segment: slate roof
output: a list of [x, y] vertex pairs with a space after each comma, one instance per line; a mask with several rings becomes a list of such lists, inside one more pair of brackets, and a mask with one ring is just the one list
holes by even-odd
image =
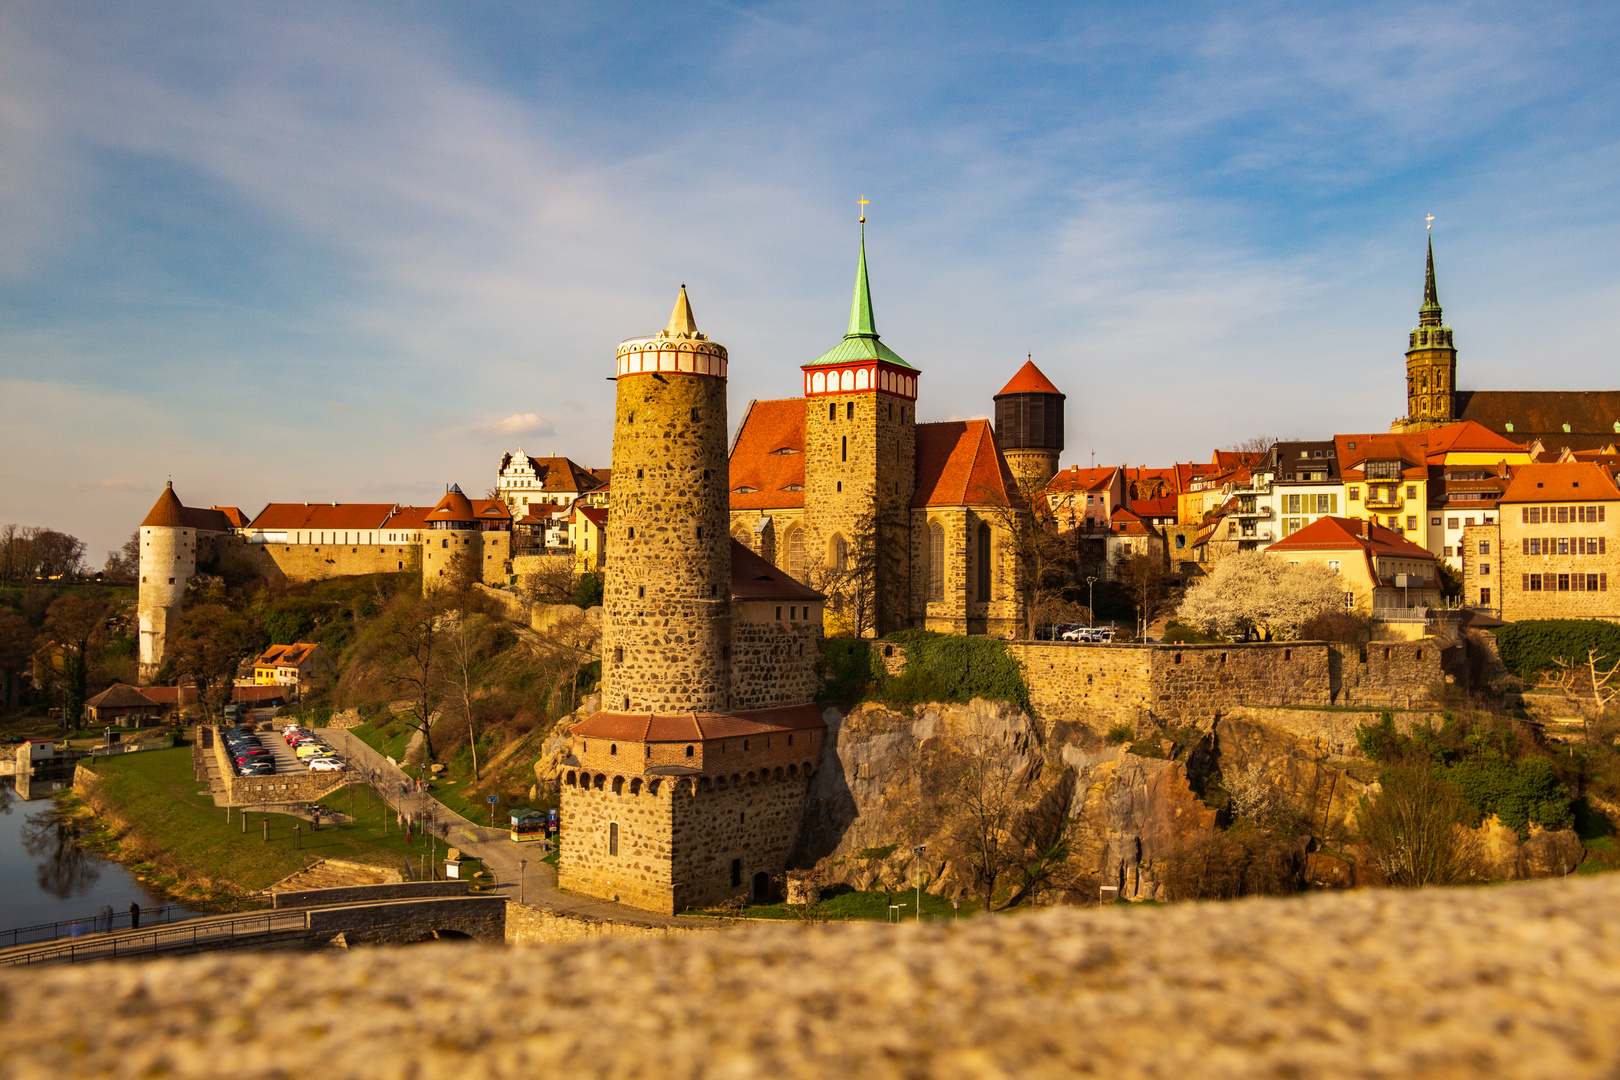
[[1537, 438], [1549, 449], [1598, 449], [1620, 438], [1620, 391], [1456, 391], [1456, 412], [1461, 419], [1477, 423], [1491, 431], [1525, 443]]
[[733, 598], [742, 600], [773, 599], [804, 601], [819, 601], [825, 599], [824, 595], [794, 579], [785, 572], [733, 539], [730, 548], [731, 566], [730, 590]]

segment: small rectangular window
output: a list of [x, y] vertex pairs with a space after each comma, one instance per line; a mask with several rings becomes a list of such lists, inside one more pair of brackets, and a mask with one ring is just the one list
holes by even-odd
[[1479, 541], [1478, 553], [1481, 555], [1487, 555], [1491, 553], [1491, 546], [1489, 541]]
[[1490, 576], [1491, 571], [1491, 567], [1489, 563], [1481, 563], [1479, 572], [1480, 576]]
[[1491, 602], [1491, 590], [1488, 588], [1482, 588], [1480, 591], [1480, 601], [1481, 605], [1489, 605]]

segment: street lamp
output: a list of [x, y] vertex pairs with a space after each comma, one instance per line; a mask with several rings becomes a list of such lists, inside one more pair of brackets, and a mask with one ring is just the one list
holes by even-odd
[[527, 859], [520, 859], [520, 904], [526, 905], [526, 871]]
[[926, 851], [926, 844], [913, 846], [913, 851], [916, 868], [916, 910], [915, 921], [920, 923], [920, 862]]
[[1094, 596], [1094, 584], [1097, 579], [1095, 576], [1088, 576], [1086, 580], [1088, 587], [1088, 615], [1089, 625], [1088, 629], [1094, 629], [1095, 625], [1095, 617], [1093, 608]]

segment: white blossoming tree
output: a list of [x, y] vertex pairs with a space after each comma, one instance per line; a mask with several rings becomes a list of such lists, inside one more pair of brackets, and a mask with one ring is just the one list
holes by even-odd
[[1342, 608], [1347, 590], [1343, 578], [1325, 566], [1313, 563], [1295, 563], [1259, 552], [1239, 552], [1220, 561], [1208, 577], [1197, 581], [1189, 588], [1179, 610], [1179, 619], [1209, 634], [1234, 635], [1255, 631], [1281, 641], [1295, 638], [1304, 622], [1321, 611]]

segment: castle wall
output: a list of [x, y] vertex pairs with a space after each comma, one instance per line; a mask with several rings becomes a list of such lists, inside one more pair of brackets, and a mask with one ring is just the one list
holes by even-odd
[[679, 884], [675, 891], [675, 910], [716, 905], [734, 897], [754, 896], [756, 875], [763, 873], [771, 880], [783, 874], [803, 816], [808, 776], [776, 777], [774, 773], [765, 779], [700, 789], [693, 795], [690, 781], [679, 785], [674, 796], [674, 878]]
[[[818, 728], [685, 743], [649, 743], [578, 737], [571, 744], [580, 771], [603, 774], [610, 780], [617, 776], [632, 777], [656, 766], [677, 766], [699, 770], [712, 777], [726, 773], [742, 781], [751, 773], [781, 769], [794, 772], [811, 769], [819, 757], [826, 734]], [[692, 756], [685, 752], [690, 745]]]
[[773, 600], [735, 601], [732, 606], [731, 706], [741, 711], [803, 704], [814, 699], [819, 684], [814, 668], [822, 636], [820, 604], [791, 603]]
[[367, 545], [249, 544], [235, 550], [235, 554], [247, 559], [256, 570], [268, 579], [280, 583], [296, 583], [339, 577], [412, 571], [422, 567], [422, 550], [414, 544]]
[[[666, 914], [675, 913], [670, 838], [674, 834], [673, 819], [674, 783], [666, 780], [655, 785], [637, 784], [633, 793], [631, 782], [598, 777], [603, 786], [586, 788], [565, 783], [560, 790], [558, 886], [563, 889]], [[618, 854], [612, 852], [613, 825], [617, 825]]]
[[142, 525], [139, 564], [139, 583], [137, 607], [139, 628], [138, 663], [139, 680], [144, 684], [155, 678], [163, 662], [170, 621], [179, 614], [188, 582], [196, 573], [198, 538], [197, 530]]
[[730, 560], [727, 493], [725, 381], [712, 376], [671, 372], [663, 375], [639, 374], [619, 377], [613, 455], [612, 512], [615, 538], [604, 589], [604, 666], [602, 688], [604, 708], [627, 711], [701, 712], [725, 710], [730, 689]]
[[1416, 642], [1377, 642], [1364, 646], [1306, 642], [1240, 643], [1212, 645], [1100, 645], [1014, 642], [1007, 647], [1022, 662], [1034, 709], [1049, 720], [1078, 720], [1099, 728], [1151, 718], [1168, 723], [1205, 723], [1224, 711], [1239, 707], [1337, 706], [1406, 707], [1427, 699], [1427, 688], [1447, 677], [1465, 678], [1460, 659], [1430, 639]]

